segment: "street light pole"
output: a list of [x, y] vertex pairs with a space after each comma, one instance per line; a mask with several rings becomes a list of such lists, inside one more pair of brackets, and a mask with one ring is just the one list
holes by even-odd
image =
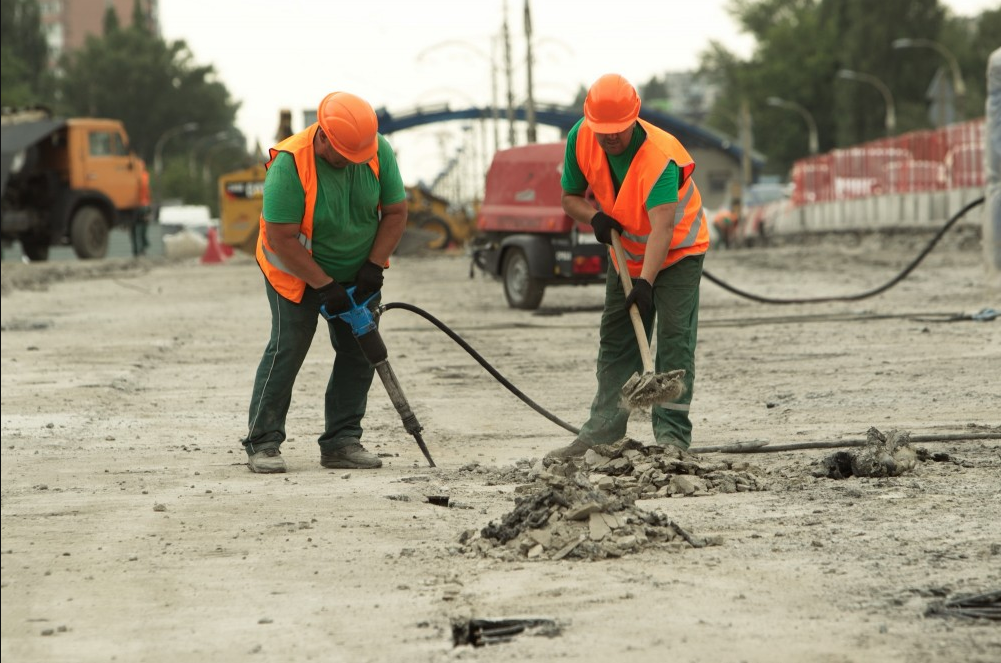
[[875, 76], [846, 69], [842, 69], [837, 72], [837, 77], [843, 79], [867, 82], [874, 86], [879, 90], [883, 97], [886, 105], [885, 126], [888, 138], [894, 133], [896, 121], [895, 114], [895, 108], [893, 98], [888, 86]]
[[524, 9], [524, 25], [527, 47], [526, 56], [527, 78], [526, 119], [528, 124], [527, 133], [527, 143], [532, 144], [537, 143], [537, 134], [533, 79], [533, 67], [534, 67], [532, 46], [533, 40], [530, 8], [529, 0], [525, 0]]
[[195, 177], [196, 165], [198, 154], [202, 149], [223, 141], [229, 140], [239, 140], [238, 131], [234, 126], [200, 138], [192, 146], [189, 154], [188, 172], [190, 177]]
[[921, 38], [902, 38], [892, 41], [893, 49], [920, 47], [930, 48], [937, 51], [948, 63], [950, 67], [956, 101], [955, 107], [957, 119], [961, 119], [963, 114], [963, 101], [965, 97], [965, 85], [957, 58], [943, 45], [933, 40]]
[[817, 127], [814, 119], [811, 113], [804, 107], [797, 103], [772, 96], [767, 99], [767, 105], [784, 108], [798, 112], [803, 117], [807, 124], [809, 133], [809, 154], [816, 155], [819, 151], [819, 143]]
[[164, 147], [168, 140], [175, 136], [185, 133], [196, 131], [199, 127], [199, 123], [191, 121], [169, 129], [162, 134], [154, 145], [153, 182], [151, 189], [153, 195], [154, 219], [159, 218], [159, 211], [160, 205], [163, 195], [163, 184], [162, 179], [163, 165], [162, 152]]
[[169, 129], [162, 134], [155, 144], [154, 151], [154, 173], [159, 181], [163, 169], [162, 156], [162, 150], [167, 141], [173, 137], [181, 134], [196, 131], [199, 127], [198, 122], [189, 122]]
[[493, 122], [493, 129], [494, 151], [500, 150], [500, 143], [498, 123], [499, 119], [498, 92], [498, 67], [495, 61], [496, 38], [492, 38], [491, 54], [489, 55], [470, 43], [460, 40], [448, 40], [431, 45], [420, 52], [416, 58], [418, 62], [422, 60], [432, 51], [447, 46], [457, 46], [466, 49], [487, 61], [491, 69], [491, 118]]
[[505, 71], [507, 92], [508, 147], [514, 147], [515, 143], [515, 121], [514, 100], [512, 82], [512, 66], [510, 36], [507, 15], [507, 2], [505, 0], [503, 7], [504, 17], [502, 27], [502, 33], [504, 52]]
[[231, 137], [211, 145], [206, 151], [202, 165], [202, 175], [203, 181], [207, 184], [209, 183], [210, 167], [210, 162], [213, 156], [225, 148], [241, 148], [245, 149], [245, 144], [237, 138]]

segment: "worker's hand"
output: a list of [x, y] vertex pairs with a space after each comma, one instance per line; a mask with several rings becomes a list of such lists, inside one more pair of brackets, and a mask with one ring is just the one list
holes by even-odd
[[622, 225], [615, 219], [599, 210], [592, 218], [590, 222], [595, 237], [600, 243], [611, 245], [612, 241], [610, 231], [614, 229], [621, 234], [623, 229]]
[[354, 294], [355, 301], [359, 303], [363, 302], [382, 288], [384, 282], [383, 267], [367, 260], [358, 271], [355, 280], [356, 290]]
[[317, 289], [323, 311], [325, 316], [334, 315], [345, 312], [352, 308], [351, 299], [346, 290], [343, 286], [335, 281], [331, 282]]
[[646, 280], [642, 278], [637, 278], [633, 283], [632, 289], [625, 302], [625, 307], [627, 311], [634, 303], [641, 315], [645, 317], [653, 307], [653, 300], [652, 285]]

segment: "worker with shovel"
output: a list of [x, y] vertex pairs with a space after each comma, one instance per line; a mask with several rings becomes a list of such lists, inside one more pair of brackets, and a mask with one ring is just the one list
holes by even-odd
[[[571, 445], [548, 452], [547, 460], [581, 457], [591, 445], [613, 443], [625, 437], [630, 410], [637, 405], [653, 404], [652, 421], [655, 443], [687, 449], [691, 443], [692, 426], [689, 414], [694, 382], [700, 282], [705, 254], [709, 245], [709, 229], [699, 192], [692, 178], [695, 162], [681, 143], [672, 135], [638, 118], [641, 102], [634, 87], [619, 74], [606, 74], [591, 85], [584, 103], [584, 116], [568, 134], [562, 178], [562, 205], [567, 214], [579, 222], [590, 224], [598, 241], [615, 247], [606, 283], [605, 301], [600, 324], [597, 369], [598, 388], [590, 409], [590, 416]], [[649, 340], [656, 315], [656, 375], [650, 363]], [[584, 196], [589, 187], [600, 207], [597, 211]]]
[[[365, 100], [346, 92], [333, 92], [320, 101], [316, 123], [271, 147], [264, 186], [263, 203], [256, 257], [265, 277], [265, 288], [272, 315], [271, 335], [256, 373], [249, 414], [249, 431], [243, 441], [251, 471], [259, 473], [285, 473], [286, 464], [280, 452], [295, 379], [310, 347], [322, 309], [326, 318], [348, 311], [368, 299], [375, 306], [383, 283], [383, 270], [404, 232], [407, 218], [406, 194], [392, 147], [378, 132], [376, 113]], [[354, 337], [351, 325], [340, 318], [329, 321], [329, 335], [335, 354], [325, 396], [325, 428], [319, 439], [322, 467], [365, 469], [381, 467], [381, 458], [362, 447], [362, 423], [374, 369]]]

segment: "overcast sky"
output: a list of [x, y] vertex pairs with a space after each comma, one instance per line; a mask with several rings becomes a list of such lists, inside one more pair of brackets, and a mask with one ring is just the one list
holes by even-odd
[[[280, 108], [293, 110], [293, 130], [303, 129], [303, 110], [313, 109], [330, 90], [347, 90], [365, 98], [374, 106], [399, 111], [448, 101], [454, 108], [471, 104], [490, 106], [492, 95], [490, 54], [502, 31], [504, 0], [279, 0], [161, 0], [159, 7], [163, 35], [166, 40], [185, 39], [198, 64], [212, 64], [234, 98], [242, 102], [236, 123], [252, 143], [258, 140], [265, 149], [274, 142]], [[536, 101], [570, 102], [578, 88], [609, 72], [621, 73], [637, 85], [665, 72], [695, 69], [699, 53], [715, 38], [745, 57], [752, 51], [753, 41], [740, 34], [724, 10], [727, 0], [665, 0], [531, 0], [535, 55], [534, 84]], [[389, 138], [398, 152], [405, 183], [432, 179], [441, 168], [443, 154], [451, 154], [459, 144], [457, 127], [428, 126], [398, 133]], [[525, 99], [525, 66], [524, 0], [507, 0], [516, 103]], [[993, 4], [986, 0], [951, 0], [944, 3], [959, 15], [975, 15]], [[476, 146], [483, 144], [477, 127], [466, 134]], [[506, 90], [501, 70], [499, 86], [502, 107]], [[540, 128], [540, 140], [549, 139], [548, 129]]]

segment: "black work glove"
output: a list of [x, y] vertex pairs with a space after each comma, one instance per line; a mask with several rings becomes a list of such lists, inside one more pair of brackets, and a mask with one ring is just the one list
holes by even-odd
[[610, 230], [614, 229], [621, 234], [623, 229], [622, 225], [615, 219], [599, 210], [592, 218], [590, 222], [595, 238], [600, 242], [604, 244], [611, 245], [612, 242]]
[[321, 306], [327, 316], [342, 313], [352, 308], [351, 300], [345, 288], [336, 281], [332, 282], [317, 289]]
[[633, 283], [632, 289], [625, 301], [625, 307], [628, 312], [631, 305], [635, 304], [637, 307], [641, 316], [645, 317], [653, 307], [652, 286], [648, 281], [642, 278], [637, 278]]
[[383, 267], [370, 261], [366, 261], [357, 272], [355, 280], [356, 289], [354, 295], [355, 302], [359, 304], [378, 291], [382, 288], [384, 282]]

